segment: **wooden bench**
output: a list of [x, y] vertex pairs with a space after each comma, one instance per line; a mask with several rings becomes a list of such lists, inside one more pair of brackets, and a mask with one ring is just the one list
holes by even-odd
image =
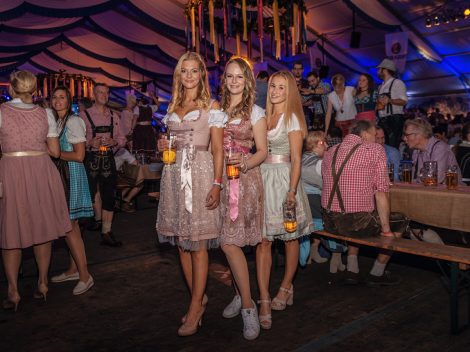
[[[470, 248], [459, 247], [446, 245], [415, 241], [407, 239], [386, 237], [377, 237], [355, 238], [334, 234], [324, 231], [316, 231], [315, 234], [322, 237], [335, 240], [387, 250], [425, 257], [447, 262], [450, 264], [450, 276], [443, 269], [442, 271], [449, 284], [448, 290], [450, 295], [450, 307], [451, 329], [451, 334], [457, 334], [470, 325], [470, 270], [465, 270], [470, 264]], [[467, 321], [464, 325], [460, 325], [459, 320], [459, 292], [467, 290]]]

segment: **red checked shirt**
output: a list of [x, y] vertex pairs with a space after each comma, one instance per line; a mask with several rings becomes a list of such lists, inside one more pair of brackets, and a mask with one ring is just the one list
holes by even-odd
[[[340, 148], [337, 157], [335, 169], [338, 173], [340, 166], [350, 151], [355, 145], [360, 144], [345, 166], [340, 178], [339, 185], [346, 213], [365, 212], [372, 212], [375, 208], [375, 200], [374, 195], [376, 191], [385, 192], [389, 192], [389, 182], [387, 170], [387, 161], [385, 151], [383, 147], [376, 143], [366, 143], [357, 135], [349, 134], [344, 139], [342, 143], [331, 148], [325, 153], [322, 165], [322, 170], [323, 186], [321, 203], [323, 208], [327, 208], [328, 202], [333, 186], [332, 166], [333, 156], [337, 148]], [[336, 194], [335, 195], [330, 210], [337, 212], [341, 211]]]

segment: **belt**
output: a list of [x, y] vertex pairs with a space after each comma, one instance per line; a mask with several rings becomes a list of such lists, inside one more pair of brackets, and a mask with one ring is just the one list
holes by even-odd
[[290, 155], [283, 155], [273, 154], [269, 154], [265, 160], [264, 163], [268, 164], [283, 163], [289, 163], [290, 161]]
[[34, 156], [47, 155], [48, 153], [44, 151], [20, 151], [16, 152], [8, 152], [1, 154], [5, 157], [17, 157], [30, 156]]
[[140, 122], [137, 122], [136, 125], [147, 126], [153, 125], [152, 124], [152, 122], [150, 121], [144, 121]]
[[[208, 151], [208, 147], [207, 146], [199, 145], [195, 145], [193, 146], [195, 151]], [[177, 150], [182, 150], [186, 148], [187, 146], [191, 146], [189, 145], [177, 145]]]

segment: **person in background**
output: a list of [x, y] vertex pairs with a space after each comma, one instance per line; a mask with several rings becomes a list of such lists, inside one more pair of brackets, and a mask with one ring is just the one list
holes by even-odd
[[[321, 201], [323, 210], [324, 229], [328, 232], [357, 238], [371, 236], [400, 237], [409, 224], [406, 218], [401, 214], [396, 213], [390, 214], [389, 201], [389, 181], [387, 173], [387, 162], [384, 148], [375, 142], [376, 134], [375, 126], [369, 120], [357, 120], [351, 127], [351, 133], [344, 138], [342, 143], [329, 149], [325, 154], [322, 165], [323, 188]], [[381, 250], [367, 278], [367, 284], [372, 285], [391, 285], [396, 284], [401, 280], [384, 269], [391, 258], [391, 252]], [[348, 247], [346, 284], [357, 285], [360, 281], [358, 261], [359, 246], [350, 243]]]
[[3, 308], [17, 310], [21, 298], [18, 291], [18, 276], [22, 255], [22, 249], [32, 247], [36, 261], [39, 275], [34, 296], [45, 300], [48, 292], [48, 273], [51, 255], [51, 242], [72, 230], [63, 186], [60, 176], [49, 155], [56, 158], [60, 156], [60, 148], [55, 117], [52, 112], [33, 104], [33, 95], [37, 88], [37, 78], [29, 71], [22, 70], [13, 72], [10, 76], [9, 93], [13, 100], [0, 105], [0, 142], [3, 153], [0, 163], [0, 180], [3, 190], [0, 200], [0, 245], [6, 278], [8, 282], [8, 297], [3, 303]]
[[299, 93], [301, 88], [307, 88], [308, 86], [308, 82], [303, 78], [303, 74], [304, 70], [303, 65], [301, 61], [298, 61], [294, 62], [293, 67], [291, 72], [294, 77], [296, 83], [299, 90]]
[[372, 77], [368, 74], [361, 74], [357, 83], [354, 101], [357, 111], [356, 120], [368, 120], [375, 124], [376, 124], [376, 107], [378, 95], [377, 91], [374, 87], [374, 82]]
[[354, 95], [355, 89], [349, 86], [345, 86], [345, 80], [344, 76], [340, 74], [337, 74], [332, 77], [332, 85], [334, 90], [328, 94], [328, 103], [325, 124], [325, 134], [328, 131], [332, 117], [333, 109], [336, 111], [335, 122], [335, 126], [341, 128], [343, 137], [344, 137], [349, 133], [349, 129], [357, 114], [356, 107], [354, 104]]
[[122, 135], [126, 137], [127, 143], [132, 147], [132, 135], [135, 124], [137, 118], [134, 114], [134, 110], [137, 104], [136, 96], [130, 93], [126, 98], [126, 107], [122, 111], [120, 115], [120, 119], [121, 131]]
[[66, 170], [62, 174], [62, 179], [66, 188], [65, 192], [68, 202], [72, 231], [66, 234], [66, 242], [70, 250], [70, 264], [68, 270], [50, 279], [55, 283], [73, 280], [79, 280], [72, 292], [75, 296], [85, 293], [94, 285], [94, 281], [88, 270], [85, 249], [79, 225], [79, 219], [94, 217], [93, 208], [86, 173], [83, 162], [85, 156], [86, 128], [83, 120], [72, 112], [72, 99], [69, 89], [63, 86], [58, 86], [52, 92], [52, 109], [57, 118], [60, 147], [61, 148], [60, 157], [54, 160], [60, 172]]
[[342, 130], [339, 128], [333, 125], [331, 125], [328, 131], [327, 137], [326, 140], [329, 147], [331, 147], [342, 142], [343, 137]]
[[266, 71], [261, 71], [257, 74], [256, 79], [256, 96], [255, 105], [257, 105], [262, 108], [265, 109], [266, 105], [267, 91], [268, 87], [267, 85], [269, 78], [269, 73]]
[[445, 180], [445, 174], [449, 167], [457, 166], [460, 182], [462, 176], [455, 156], [448, 144], [434, 137], [431, 124], [423, 119], [414, 119], [412, 120], [407, 120], [404, 125], [403, 138], [409, 148], [413, 149], [412, 159], [413, 161], [413, 166], [412, 179], [416, 182], [421, 182], [419, 173], [423, 167], [425, 161], [437, 161], [438, 177], [438, 183], [443, 183]]
[[307, 113], [311, 118], [307, 119], [307, 123], [309, 127], [314, 130], [324, 130], [325, 119], [328, 102], [328, 93], [330, 93], [331, 89], [330, 85], [320, 79], [318, 73], [311, 71], [307, 76], [308, 87], [304, 88], [300, 90], [303, 99], [304, 113]]
[[85, 166], [87, 172], [91, 195], [94, 202], [95, 223], [88, 228], [97, 231], [101, 230], [101, 244], [112, 247], [121, 247], [123, 242], [117, 241], [111, 229], [114, 212], [114, 203], [117, 172], [114, 159], [114, 149], [122, 148], [126, 142], [125, 136], [122, 135], [119, 115], [108, 108], [107, 105], [109, 98], [109, 90], [108, 86], [102, 83], [97, 83], [93, 89], [95, 99], [95, 103], [92, 107], [85, 110], [80, 113], [80, 117], [84, 120], [86, 126], [87, 152]]
[[393, 147], [398, 148], [401, 141], [402, 130], [405, 119], [404, 116], [404, 107], [408, 101], [406, 87], [403, 81], [394, 77], [397, 71], [395, 64], [390, 59], [385, 59], [377, 66], [379, 78], [384, 82], [379, 87], [378, 91], [379, 95], [377, 107], [378, 113], [378, 125], [383, 128], [386, 138], [386, 143]]
[[448, 143], [447, 134], [447, 129], [446, 127], [438, 126], [433, 128], [433, 133], [434, 137], [444, 142], [444, 143]]
[[453, 129], [451, 134], [449, 134], [450, 138], [449, 137], [448, 144], [452, 147], [458, 145], [462, 141], [461, 137], [462, 133], [462, 128], [460, 127], [456, 127], [458, 128]]
[[394, 181], [399, 181], [399, 170], [401, 158], [401, 155], [399, 150], [386, 144], [385, 143], [385, 136], [384, 132], [382, 128], [377, 126], [376, 129], [376, 142], [384, 147], [386, 153], [387, 161], [387, 165], [393, 165], [394, 177]]
[[114, 157], [116, 165], [116, 169], [122, 172], [121, 168], [123, 167], [124, 163], [128, 163], [134, 167], [138, 167], [139, 171], [137, 174], [137, 178], [132, 180], [126, 179], [125, 181], [118, 173], [118, 185], [121, 191], [122, 206], [122, 210], [129, 213], [133, 213], [136, 211], [135, 204], [132, 200], [140, 193], [144, 186], [144, 177], [141, 171], [141, 167], [137, 159], [125, 148], [121, 148], [115, 153]]
[[[321, 217], [321, 192], [322, 186], [321, 169], [322, 157], [328, 146], [326, 142], [324, 132], [320, 131], [314, 131], [308, 133], [304, 143], [304, 150], [302, 157], [301, 179], [305, 192], [307, 196], [312, 216], [315, 230], [323, 229]], [[314, 238], [310, 247], [310, 238], [306, 237], [301, 239], [307, 241], [310, 254], [310, 258], [307, 264], [310, 264], [312, 259], [319, 264], [327, 261], [327, 259], [320, 256], [318, 252], [318, 248], [320, 244], [320, 239]], [[300, 265], [305, 266], [307, 258], [302, 258], [302, 251], [301, 249]], [[301, 241], [301, 246], [304, 244]]]
[[134, 114], [137, 118], [133, 128], [132, 142], [133, 150], [138, 151], [144, 151], [148, 153], [154, 154], [156, 150], [156, 146], [157, 136], [152, 125], [153, 115], [158, 109], [159, 105], [158, 97], [157, 97], [150, 91], [150, 98], [154, 101], [151, 105], [146, 97], [141, 98], [138, 105], [134, 109]]
[[456, 159], [460, 168], [462, 172], [462, 181], [469, 185], [470, 185], [470, 121], [463, 126], [461, 135], [462, 141], [454, 147], [454, 152], [456, 156]]

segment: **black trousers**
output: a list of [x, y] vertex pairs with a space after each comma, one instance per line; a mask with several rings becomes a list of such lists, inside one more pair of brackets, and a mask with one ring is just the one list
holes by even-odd
[[391, 115], [379, 118], [378, 124], [384, 131], [386, 142], [389, 145], [394, 147], [398, 149], [401, 142], [402, 135], [404, 123], [404, 115], [400, 114]]

